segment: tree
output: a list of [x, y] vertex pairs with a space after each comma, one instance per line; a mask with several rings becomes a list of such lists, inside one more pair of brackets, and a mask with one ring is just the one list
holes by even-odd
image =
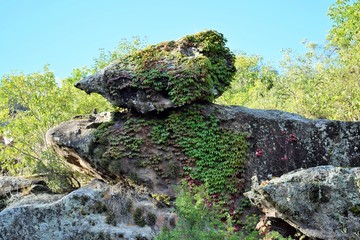
[[15, 175], [44, 174], [56, 182], [69, 183], [62, 186], [58, 184], [54, 187], [67, 188], [72, 185], [72, 181], [75, 180], [72, 173], [64, 166], [58, 156], [47, 147], [45, 135], [48, 129], [64, 121], [69, 120], [75, 115], [90, 114], [95, 107], [98, 111], [108, 111], [113, 109], [111, 105], [101, 96], [96, 94], [88, 95], [84, 92], [74, 87], [74, 83], [84, 78], [87, 74], [92, 73], [120, 56], [136, 49], [140, 46], [140, 39], [135, 41], [134, 43], [122, 41], [114, 51], [106, 53], [103, 50], [95, 61], [94, 67], [90, 69], [85, 67], [74, 69], [72, 75], [62, 80], [60, 87], [55, 80], [54, 74], [49, 70], [48, 65], [44, 67], [43, 71], [26, 75], [22, 73], [5, 75], [1, 78], [0, 85], [0, 136], [12, 141], [11, 143], [3, 144], [0, 143], [0, 170], [9, 174]]
[[338, 120], [355, 121], [360, 121], [360, 82], [358, 78], [360, 71], [360, 1], [339, 0], [329, 9], [329, 15], [335, 24], [329, 33], [329, 42], [324, 47], [310, 42], [306, 42], [307, 52], [298, 56], [287, 49], [278, 74], [271, 66], [264, 65], [260, 57], [239, 55], [236, 61], [237, 73], [232, 83], [232, 87], [217, 101], [224, 104], [233, 104], [265, 109], [277, 109], [297, 113], [309, 118], [325, 118]]
[[333, 26], [329, 33], [328, 37], [330, 44], [339, 48], [340, 49], [347, 49], [354, 45], [358, 43], [360, 36], [360, 1], [356, 0], [337, 0], [329, 9], [328, 15], [333, 22]]
[[[244, 105], [250, 107], [255, 107], [266, 108], [266, 103], [261, 100], [267, 94], [269, 90], [273, 88], [273, 84], [278, 76], [277, 70], [276, 72], [273, 67], [264, 64], [262, 58], [258, 56], [249, 56], [245, 54], [240, 55], [236, 56], [235, 65], [237, 71], [229, 89], [217, 100], [217, 103], [232, 105]], [[254, 99], [258, 100], [255, 104]]]

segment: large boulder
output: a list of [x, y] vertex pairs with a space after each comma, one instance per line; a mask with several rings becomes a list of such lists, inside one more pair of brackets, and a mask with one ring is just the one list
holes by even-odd
[[320, 166], [312, 168], [298, 170], [285, 174], [279, 178], [277, 178], [259, 184], [255, 176], [251, 191], [246, 193], [253, 203], [263, 209], [267, 217], [274, 218], [280, 218], [299, 230], [304, 234], [312, 238], [329, 240], [336, 239], [359, 239], [360, 235], [360, 168], [345, 168], [329, 166]]
[[76, 239], [90, 240], [93, 239], [138, 239], [151, 240], [164, 227], [171, 228], [175, 226], [177, 219], [175, 214], [171, 213], [167, 207], [156, 202], [148, 196], [137, 192], [121, 185], [110, 186], [100, 181], [95, 180], [87, 186], [77, 190], [65, 196], [60, 195], [42, 194], [30, 196], [12, 204], [0, 212], [0, 239], [48, 240], [49, 239], [61, 239], [65, 240]]
[[142, 113], [153, 111], [161, 111], [165, 109], [184, 105], [197, 101], [212, 101], [216, 97], [221, 95], [229, 84], [235, 72], [234, 61], [234, 57], [225, 45], [226, 41], [222, 34], [215, 31], [206, 31], [191, 35], [186, 36], [176, 41], [164, 42], [156, 45], [152, 45], [116, 61], [95, 74], [80, 81], [75, 86], [89, 93], [99, 93], [114, 105], [125, 108], [130, 108]]
[[[178, 183], [180, 179], [189, 174], [189, 167], [193, 170], [197, 167], [210, 172], [228, 161], [230, 157], [235, 157], [236, 171], [228, 180], [231, 182], [233, 178], [245, 179], [245, 183], [242, 187], [250, 186], [251, 177], [255, 175], [261, 180], [277, 177], [296, 169], [313, 167], [321, 165], [329, 165], [347, 167], [360, 167], [360, 123], [323, 120], [309, 120], [294, 114], [278, 111], [270, 111], [209, 104], [189, 106], [172, 110], [164, 114], [143, 115], [131, 112], [113, 113], [111, 120], [102, 121], [100, 116], [90, 118], [76, 119], [63, 123], [47, 132], [47, 142], [71, 165], [98, 178], [108, 181], [125, 178], [130, 178], [156, 192], [173, 196], [174, 192], [172, 186]], [[231, 146], [231, 136], [244, 136], [245, 143], [237, 143]], [[203, 164], [203, 160], [209, 162], [215, 161], [208, 166]], [[240, 151], [241, 154], [234, 156], [234, 151]], [[209, 158], [204, 160], [203, 155]]]

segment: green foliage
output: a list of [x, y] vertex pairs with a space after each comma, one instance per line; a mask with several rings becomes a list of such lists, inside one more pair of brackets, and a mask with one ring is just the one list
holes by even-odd
[[222, 207], [218, 205], [213, 205], [209, 206], [205, 200], [211, 198], [204, 186], [195, 187], [188, 189], [185, 181], [183, 184], [179, 192], [178, 192], [175, 204], [176, 208], [176, 212], [179, 218], [175, 228], [170, 231], [165, 227], [157, 237], [156, 240], [207, 240], [239, 240], [237, 239], [250, 240], [270, 239], [277, 240], [291, 240], [291, 237], [285, 238], [280, 233], [273, 231], [269, 232], [264, 236], [256, 230], [256, 226], [259, 221], [259, 216], [255, 215], [248, 215], [242, 223], [239, 219], [237, 225], [233, 224], [230, 217], [227, 221], [221, 221], [219, 213], [223, 211]]
[[267, 65], [263, 63], [263, 59], [258, 56], [247, 56], [245, 53], [240, 55], [236, 56], [235, 62], [235, 66], [237, 70], [234, 79], [231, 83], [231, 87], [219, 98], [216, 101], [221, 104], [232, 105], [245, 105], [251, 107], [265, 108], [268, 106], [268, 102], [264, 98], [266, 94], [273, 86], [278, 76], [277, 72], [272, 67]]
[[42, 175], [47, 177], [47, 183], [49, 187], [53, 192], [60, 193], [64, 193], [79, 187], [81, 185], [80, 181], [86, 181], [87, 179], [86, 177], [77, 172], [70, 170], [66, 165], [62, 164], [62, 162], [56, 154], [51, 150], [43, 150], [41, 153], [41, 161], [36, 161], [36, 165], [33, 168], [32, 173]]
[[0, 136], [3, 136], [11, 140], [11, 144], [4, 145], [0, 144], [0, 170], [14, 175], [43, 174], [47, 175], [50, 181], [50, 186], [57, 191], [65, 191], [79, 186], [78, 180], [79, 175], [72, 172], [64, 166], [58, 156], [50, 150], [46, 144], [45, 135], [48, 129], [77, 115], [90, 114], [95, 107], [99, 112], [113, 110], [112, 106], [100, 95], [88, 95], [84, 92], [73, 87], [74, 83], [85, 77], [86, 75], [107, 64], [114, 59], [118, 57], [133, 51], [141, 45], [140, 41], [135, 41], [133, 45], [127, 42], [120, 43], [117, 49], [110, 53], [101, 52], [100, 57], [96, 59], [94, 69], [83, 68], [75, 69], [70, 76], [62, 80], [61, 84], [55, 80], [54, 74], [45, 66], [42, 72], [34, 73], [27, 75], [21, 73], [4, 75], [0, 81]]
[[308, 43], [308, 52], [304, 55], [295, 55], [289, 50], [285, 53], [280, 73], [275, 72], [271, 66], [266, 66], [259, 58], [252, 56], [238, 56], [236, 62], [236, 66], [238, 70], [236, 77], [233, 81], [230, 89], [226, 92], [217, 100], [219, 103], [231, 105], [243, 105], [248, 107], [266, 109], [277, 109], [297, 113], [309, 118], [325, 118], [339, 120], [356, 121], [360, 119], [360, 87], [358, 79], [360, 60], [360, 47], [354, 46], [352, 53], [342, 53], [341, 58], [339, 56], [335, 58], [329, 57], [328, 51], [312, 43]]
[[150, 136], [153, 142], [157, 144], [166, 144], [169, 136], [169, 131], [168, 133], [167, 129], [160, 125], [156, 125], [152, 127], [151, 135]]
[[[46, 132], [49, 128], [61, 122], [70, 118], [76, 111], [73, 107], [78, 97], [69, 96], [67, 85], [65, 83], [62, 88], [57, 85], [54, 75], [46, 66], [42, 72], [26, 75], [22, 74], [14, 75], [6, 75], [2, 77], [0, 87], [0, 135], [12, 140], [11, 144], [3, 145], [0, 146], [0, 163], [3, 170], [11, 174], [20, 174], [25, 175], [42, 173], [48, 176], [50, 180], [54, 180], [52, 184], [56, 190], [60, 190], [60, 182], [63, 181], [65, 185], [73, 185], [71, 179], [75, 179], [74, 174], [60, 164], [59, 157], [48, 149], [45, 138]], [[79, 113], [91, 110], [84, 107]], [[55, 181], [56, 178], [62, 178], [62, 180]]]
[[141, 227], [144, 227], [146, 224], [146, 220], [144, 216], [143, 215], [143, 209], [141, 208], [136, 208], [136, 209], [133, 216], [134, 218], [134, 220], [135, 224]]
[[218, 100], [219, 103], [233, 105], [243, 105], [254, 108], [269, 109], [276, 109], [298, 113], [309, 118], [325, 118], [337, 120], [354, 121], [360, 121], [360, 83], [358, 77], [360, 73], [360, 45], [359, 41], [360, 23], [360, 1], [338, 0], [330, 7], [329, 14], [334, 23], [328, 37], [330, 41], [328, 45], [323, 47], [310, 42], [305, 42], [308, 50], [305, 54], [297, 55], [290, 50], [285, 51], [284, 59], [278, 72], [274, 71], [270, 65], [263, 63], [261, 57], [241, 55], [237, 56], [235, 64], [237, 72], [229, 90]]
[[[232, 64], [234, 60], [233, 56], [225, 45], [226, 40], [221, 34], [214, 31], [206, 31], [193, 35], [187, 36], [176, 42], [172, 41], [149, 46], [140, 51], [136, 51], [129, 55], [117, 60], [116, 63], [124, 69], [129, 68], [132, 72], [132, 79], [131, 86], [135, 88], [143, 90], [147, 94], [147, 98], [151, 99], [152, 91], [161, 92], [169, 96], [170, 99], [175, 105], [180, 106], [199, 100], [204, 100], [211, 101], [228, 86], [235, 71], [235, 69]], [[198, 49], [202, 55], [196, 54], [192, 57], [182, 52], [191, 47]]]
[[[194, 105], [180, 110], [172, 110], [168, 115], [155, 118], [150, 118], [123, 114], [119, 114], [119, 120], [124, 123], [122, 127], [117, 126], [112, 123], [105, 123], [100, 126], [94, 134], [93, 145], [99, 148], [99, 144], [105, 148], [105, 151], [99, 151], [100, 165], [118, 176], [122, 173], [121, 170], [122, 162], [133, 161], [137, 162], [137, 167], [143, 167], [152, 166], [154, 170], [163, 176], [169, 179], [174, 179], [178, 178], [181, 171], [180, 165], [181, 159], [176, 154], [172, 155], [177, 159], [167, 159], [166, 154], [154, 156], [153, 151], [147, 152], [146, 149], [148, 141], [153, 141], [153, 144], [159, 144], [159, 151], [170, 151], [168, 147], [174, 148], [176, 146], [182, 149], [180, 154], [184, 154], [188, 159], [192, 159], [191, 163], [183, 165], [184, 174], [189, 174], [192, 179], [197, 180], [205, 184], [210, 194], [220, 193], [229, 194], [237, 193], [242, 185], [243, 180], [241, 174], [243, 171], [247, 146], [244, 135], [226, 130], [220, 127], [219, 121], [214, 115], [206, 116], [201, 111], [201, 106]], [[159, 172], [159, 164], [165, 161], [164, 174]]]
[[[289, 240], [293, 239], [291, 237], [287, 237], [287, 238], [282, 236], [279, 232], [273, 231], [272, 231], [267, 234], [266, 235], [264, 238], [264, 239], [279, 240]], [[300, 239], [302, 239], [301, 237]]]
[[107, 211], [106, 214], [105, 222], [110, 225], [116, 226], [117, 223], [115, 214], [114, 212], [110, 210], [111, 211]]
[[329, 33], [328, 39], [329, 39], [331, 44], [341, 49], [347, 49], [358, 42], [360, 37], [360, 2], [357, 0], [337, 0], [329, 9], [328, 14], [333, 22], [333, 26]]
[[93, 74], [98, 71], [102, 69], [111, 63], [137, 51], [137, 50], [145, 48], [147, 40], [139, 37], [133, 37], [132, 41], [129, 41], [125, 39], [122, 39], [116, 47], [116, 48], [111, 51], [105, 51], [104, 49], [100, 49], [100, 53], [98, 57], [94, 59], [94, 65], [91, 70], [92, 75]]
[[357, 216], [360, 215], [360, 205], [355, 205], [350, 208], [350, 212], [352, 212], [352, 214]]
[[191, 179], [197, 179], [205, 183], [210, 194], [219, 193], [236, 193], [242, 180], [237, 177], [242, 172], [247, 148], [247, 144], [243, 135], [221, 129], [219, 126], [219, 120], [212, 116], [206, 117], [201, 114], [196, 106], [192, 106], [184, 111], [170, 115], [166, 120], [164, 126], [168, 132], [172, 132], [171, 138], [184, 149], [184, 152], [189, 158], [194, 159], [194, 167], [190, 172]]
[[151, 212], [150, 211], [147, 215], [146, 221], [149, 226], [154, 226], [156, 223], [157, 218], [155, 214]]
[[176, 227], [170, 231], [165, 228], [156, 239], [159, 240], [208, 240], [212, 239], [216, 240], [227, 239], [227, 240], [236, 239], [260, 239], [258, 233], [255, 228], [258, 218], [250, 217], [248, 218], [247, 223], [244, 223], [242, 231], [238, 232], [233, 230], [235, 229], [230, 222], [221, 222], [219, 216], [220, 207], [215, 205], [210, 208], [205, 205], [204, 200], [210, 197], [203, 186], [193, 188], [191, 192], [186, 189], [184, 184], [176, 200], [176, 211], [179, 217]]
[[[209, 67], [209, 71], [211, 80], [219, 92], [223, 92], [227, 87], [230, 83], [234, 73], [234, 69], [225, 62], [233, 62], [235, 57], [231, 54], [229, 54], [230, 50], [225, 46], [226, 40], [223, 35], [214, 31], [206, 31], [208, 32], [201, 33], [194, 35], [185, 37], [190, 43], [193, 42], [200, 47], [201, 51], [208, 57], [211, 63]], [[224, 56], [229, 59], [223, 59]]]

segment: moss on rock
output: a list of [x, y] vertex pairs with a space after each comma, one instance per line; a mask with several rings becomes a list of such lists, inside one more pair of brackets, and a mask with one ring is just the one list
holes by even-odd
[[[112, 125], [106, 124], [106, 131], [102, 125], [94, 134], [93, 146], [104, 151], [94, 151], [100, 153], [96, 158], [103, 169], [117, 176], [127, 176], [137, 183], [145, 185], [151, 189], [155, 184], [145, 177], [141, 169], [150, 169], [156, 174], [157, 178], [168, 183], [177, 183], [180, 179], [185, 178], [192, 182], [196, 182], [200, 184], [205, 184], [210, 194], [234, 194], [241, 189], [243, 182], [242, 174], [244, 169], [247, 144], [244, 135], [221, 128], [220, 120], [212, 114], [208, 115], [203, 112], [201, 105], [194, 105], [179, 109], [173, 110], [166, 114], [160, 115], [146, 116], [129, 113], [119, 113], [115, 116]], [[105, 143], [102, 139], [107, 139]], [[133, 176], [137, 176], [135, 181]]]
[[92, 76], [88, 77], [76, 84], [77, 87], [89, 93], [94, 92], [99, 93], [109, 100], [112, 104], [120, 107], [131, 108], [143, 113], [155, 110], [160, 111], [169, 108], [181, 106], [197, 101], [212, 101], [217, 97], [221, 95], [229, 85], [236, 70], [234, 66], [234, 56], [225, 45], [226, 41], [222, 34], [212, 30], [186, 36], [176, 41], [171, 41], [149, 46], [146, 48], [118, 60]]

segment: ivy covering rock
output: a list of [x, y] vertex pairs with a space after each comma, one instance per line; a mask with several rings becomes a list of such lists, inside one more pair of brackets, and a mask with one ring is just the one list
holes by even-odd
[[[244, 221], [244, 215], [255, 211], [243, 194], [251, 185], [251, 178], [255, 175], [260, 181], [279, 177], [295, 169], [315, 167], [321, 165], [332, 165], [336, 167], [360, 167], [360, 123], [322, 120], [310, 120], [297, 115], [279, 111], [258, 110], [237, 106], [221, 106], [210, 102], [222, 94], [235, 74], [234, 57], [225, 45], [226, 40], [217, 31], [205, 31], [173, 41], [153, 45], [119, 59], [99, 72], [80, 81], [75, 86], [89, 93], [100, 93], [115, 106], [125, 108], [109, 113], [97, 113], [72, 119], [49, 130], [46, 135], [46, 143], [74, 169], [105, 182], [97, 181], [62, 198], [58, 201], [44, 204], [14, 205], [3, 204], [5, 209], [0, 213], [0, 227], [6, 235], [17, 234], [17, 227], [21, 228], [25, 223], [17, 221], [26, 213], [32, 219], [25, 222], [30, 232], [40, 225], [51, 234], [54, 228], [60, 226], [60, 233], [74, 238], [93, 236], [97, 239], [112, 239], [117, 237], [127, 239], [151, 239], [163, 229], [175, 229], [175, 234], [185, 224], [181, 217], [190, 216], [187, 227], [204, 236], [239, 233], [236, 238], [224, 237], [228, 239], [239, 239], [241, 231], [252, 239], [259, 239], [258, 232], [254, 230], [258, 217], [251, 217]], [[204, 220], [200, 212], [212, 212], [216, 218], [210, 217], [211, 223], [201, 226], [191, 222]], [[354, 195], [354, 199], [346, 198], [352, 202], [345, 207], [358, 217], [358, 195]], [[312, 236], [301, 227], [305, 220], [299, 219], [299, 223], [293, 226], [308, 236]], [[174, 202], [180, 211], [178, 217], [171, 210]], [[175, 190], [180, 186], [189, 191], [182, 194]], [[295, 235], [285, 227], [285, 236]], [[316, 188], [312, 192], [314, 200], [318, 198]], [[329, 221], [335, 221], [337, 216], [329, 215]], [[309, 202], [314, 209], [319, 202]], [[164, 231], [165, 239], [173, 239]], [[275, 201], [286, 201], [285, 197], [279, 198]], [[331, 178], [329, 173], [324, 182]], [[348, 190], [344, 184], [343, 193]], [[193, 212], [188, 206], [195, 206]]]
[[[230, 107], [208, 103], [204, 104], [194, 104], [167, 111], [160, 114], [141, 114], [134, 112], [114, 112], [111, 118], [102, 118], [100, 114], [86, 118], [65, 122], [49, 131], [47, 135], [48, 141], [57, 152], [64, 157], [69, 164], [106, 181], [120, 181], [129, 180], [132, 185], [145, 187], [151, 196], [166, 206], [177, 196], [175, 189], [183, 179], [189, 187], [203, 186], [211, 198], [205, 200], [208, 207], [220, 206], [223, 210], [219, 217], [226, 215], [232, 219], [237, 230], [242, 228], [241, 215], [249, 205], [244, 202], [242, 194], [251, 184], [251, 177], [255, 175], [261, 180], [277, 177], [295, 169], [315, 167], [321, 165], [356, 167], [360, 166], [360, 133], [360, 123], [305, 119], [298, 115], [277, 111], [256, 110], [237, 106]], [[73, 160], [82, 159], [83, 164]]]
[[226, 41], [222, 34], [215, 31], [205, 31], [192, 35], [186, 36], [176, 41], [164, 42], [156, 45], [152, 45], [144, 49], [122, 58], [106, 67], [102, 70], [91, 76], [87, 77], [75, 85], [77, 87], [89, 93], [99, 93], [116, 106], [126, 108], [130, 108], [142, 113], [153, 111], [161, 111], [168, 108], [179, 107], [197, 101], [213, 101], [216, 97], [220, 96], [229, 85], [236, 70], [234, 66], [234, 61], [235, 57], [225, 45]]

